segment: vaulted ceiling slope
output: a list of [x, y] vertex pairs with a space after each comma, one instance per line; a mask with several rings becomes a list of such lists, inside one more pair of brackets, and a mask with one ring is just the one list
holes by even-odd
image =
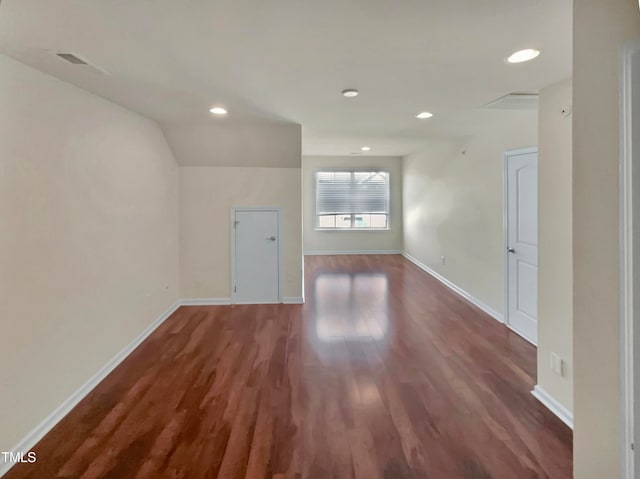
[[[202, 124], [214, 129], [224, 121], [229, 125], [302, 124], [304, 154], [347, 154], [369, 144], [374, 155], [404, 155], [418, 148], [425, 140], [472, 134], [475, 127], [524, 113], [482, 109], [483, 105], [509, 92], [533, 92], [571, 75], [571, 0], [320, 0], [55, 0], [3, 0], [0, 9], [0, 52], [143, 114], [160, 122], [169, 135], [188, 124]], [[526, 64], [509, 65], [503, 60], [514, 51], [531, 46], [543, 51], [539, 58]], [[72, 65], [54, 55], [58, 52], [72, 52], [96, 68]], [[218, 104], [230, 111], [227, 118], [214, 120], [208, 110]], [[351, 87], [361, 91], [357, 98], [345, 99], [339, 92]], [[430, 120], [417, 121], [415, 114], [426, 109], [436, 115]]]

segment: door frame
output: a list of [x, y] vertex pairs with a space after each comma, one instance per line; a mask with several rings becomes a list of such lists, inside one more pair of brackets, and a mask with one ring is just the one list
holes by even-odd
[[621, 463], [623, 479], [635, 479], [635, 454], [632, 448], [634, 442], [636, 413], [634, 403], [634, 349], [639, 346], [634, 339], [634, 307], [633, 286], [634, 282], [633, 247], [634, 236], [633, 231], [633, 191], [635, 186], [637, 191], [640, 185], [634, 183], [632, 171], [634, 155], [634, 148], [640, 148], [633, 136], [633, 121], [635, 115], [640, 122], [640, 111], [635, 112], [632, 105], [633, 97], [633, 56], [640, 52], [640, 40], [635, 40], [623, 46], [621, 56], [620, 105], [620, 157], [619, 172], [620, 208], [619, 214], [620, 274], [620, 319], [620, 344], [621, 446]]
[[262, 207], [232, 207], [230, 214], [231, 248], [231, 256], [230, 260], [231, 264], [230, 293], [231, 304], [244, 304], [236, 300], [235, 283], [236, 285], [236, 246], [235, 248], [236, 235], [235, 220], [236, 212], [276, 212], [278, 225], [277, 237], [278, 255], [278, 297], [275, 304], [283, 302], [282, 289], [282, 209], [279, 207]]
[[537, 347], [533, 341], [523, 335], [511, 326], [509, 319], [509, 256], [508, 249], [509, 245], [508, 228], [509, 213], [508, 190], [508, 165], [509, 159], [513, 157], [527, 154], [538, 153], [538, 146], [523, 148], [504, 151], [503, 160], [503, 253], [504, 275], [504, 318], [503, 322], [508, 328], [530, 343]]

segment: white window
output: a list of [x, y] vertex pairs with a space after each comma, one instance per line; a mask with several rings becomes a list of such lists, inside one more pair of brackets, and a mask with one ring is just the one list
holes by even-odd
[[388, 229], [389, 225], [390, 204], [389, 197], [389, 172], [385, 171], [317, 171], [315, 175], [316, 197], [316, 229], [354, 230], [363, 229]]

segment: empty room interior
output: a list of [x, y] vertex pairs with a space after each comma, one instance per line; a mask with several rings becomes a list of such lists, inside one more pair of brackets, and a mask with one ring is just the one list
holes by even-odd
[[640, 424], [640, 366], [636, 370], [633, 282], [640, 260], [633, 260], [634, 214], [640, 175], [632, 175], [640, 113], [640, 13], [636, 0], [338, 1], [0, 0], [0, 476], [7, 479], [101, 478], [436, 479], [632, 479], [640, 477], [632, 439]]

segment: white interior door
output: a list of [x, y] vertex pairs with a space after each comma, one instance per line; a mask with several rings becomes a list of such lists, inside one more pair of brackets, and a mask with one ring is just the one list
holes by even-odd
[[280, 302], [280, 290], [279, 286], [280, 276], [279, 255], [280, 257], [279, 210], [247, 210], [235, 209], [233, 216], [234, 225], [232, 238], [234, 249], [233, 254], [232, 297], [233, 303], [254, 304], [276, 303]]
[[[632, 219], [630, 219], [632, 235], [632, 243], [628, 249], [628, 256], [631, 260], [631, 271], [632, 275], [627, 288], [627, 301], [631, 306], [633, 343], [632, 350], [632, 362], [629, 366], [630, 372], [633, 376], [628, 387], [631, 391], [634, 411], [629, 415], [633, 417], [633, 431], [629, 438], [625, 438], [625, 442], [634, 444], [640, 436], [640, 306], [640, 295], [637, 290], [640, 283], [640, 158], [640, 43], [636, 42], [632, 47], [633, 52], [630, 56], [630, 90], [631, 102], [625, 106], [631, 107], [630, 116], [630, 123], [628, 133], [631, 141], [629, 155], [631, 159], [630, 171], [631, 175], [631, 186], [630, 190]], [[634, 446], [631, 459], [633, 464], [628, 467], [633, 475], [629, 474], [629, 477], [640, 478], [640, 447]], [[622, 266], [623, 271], [630, 266]], [[630, 447], [626, 443], [624, 447]]]
[[623, 46], [621, 66], [622, 92], [620, 114], [621, 138], [620, 173], [620, 237], [621, 243], [620, 266], [620, 301], [621, 393], [622, 400], [621, 417], [621, 443], [622, 469], [620, 477], [624, 479], [640, 479], [640, 447], [636, 443], [640, 437], [640, 251], [640, 38]]
[[506, 181], [507, 214], [507, 324], [518, 333], [533, 343], [537, 345], [537, 280], [538, 272], [537, 183], [537, 150], [524, 150], [507, 153], [506, 157], [507, 183]]

